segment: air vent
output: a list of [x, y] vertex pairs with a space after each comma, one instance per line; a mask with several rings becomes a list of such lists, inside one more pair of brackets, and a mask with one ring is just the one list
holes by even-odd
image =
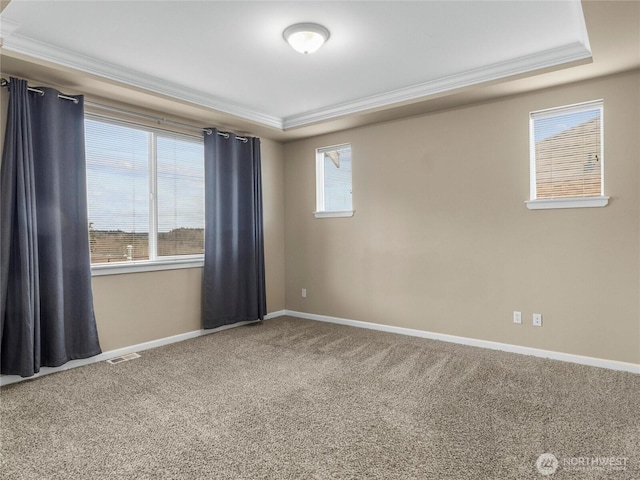
[[106, 362], [113, 365], [117, 364], [134, 359], [138, 358], [141, 356], [137, 353], [132, 353], [117, 357], [107, 360]]

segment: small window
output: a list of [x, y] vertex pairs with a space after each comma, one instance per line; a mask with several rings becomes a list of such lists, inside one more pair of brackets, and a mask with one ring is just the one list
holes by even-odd
[[530, 113], [530, 143], [531, 197], [527, 204], [529, 209], [587, 207], [606, 206], [609, 198], [604, 196], [603, 157], [603, 101], [595, 101], [581, 104], [534, 112]]
[[94, 274], [161, 268], [162, 265], [190, 262], [202, 263], [204, 244], [204, 151], [202, 139], [104, 118], [87, 116], [85, 123], [90, 252]]
[[352, 195], [352, 152], [350, 143], [341, 145], [320, 148], [316, 150], [316, 210], [315, 214], [316, 218], [329, 217], [348, 217], [353, 216]]

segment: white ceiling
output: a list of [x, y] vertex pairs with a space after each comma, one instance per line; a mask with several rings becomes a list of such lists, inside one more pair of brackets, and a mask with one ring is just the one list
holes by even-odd
[[[281, 131], [418, 102], [468, 87], [560, 68], [591, 60], [591, 48], [580, 1], [342, 1], [338, 2], [152, 1], [28, 1], [12, 0], [2, 13], [3, 53], [26, 55], [226, 114], [259, 125]], [[304, 56], [293, 51], [282, 38], [284, 28], [298, 22], [318, 22], [329, 29], [332, 37], [317, 53]]]
[[[640, 1], [528, 2], [307, 2], [179, 2], [173, 1], [77, 2], [0, 0], [0, 33], [5, 47], [0, 49], [0, 73], [29, 79], [33, 84], [51, 86], [71, 94], [84, 94], [90, 100], [171, 118], [196, 125], [215, 126], [235, 132], [286, 141], [454, 107], [640, 68]], [[332, 29], [332, 38], [317, 54], [305, 57], [291, 50], [280, 36], [285, 25], [306, 20], [320, 21]], [[205, 10], [216, 11], [196, 36], [199, 40], [184, 51], [172, 50], [198, 29], [179, 27], [184, 24], [195, 25]], [[121, 32], [143, 24], [158, 25], [158, 39], [145, 40], [139, 35], [125, 43]], [[515, 30], [501, 43], [493, 12], [506, 8], [501, 15], [515, 15], [514, 23], [503, 22], [504, 28]], [[250, 36], [235, 25], [240, 15], [245, 25], [255, 25]], [[548, 24], [542, 17], [546, 7], [558, 10]], [[536, 27], [527, 39], [514, 40], [521, 30]], [[196, 20], [185, 20], [194, 5], [200, 10]], [[149, 21], [150, 15], [170, 17], [170, 21]], [[394, 42], [411, 37], [414, 41], [398, 47]], [[542, 32], [545, 25], [553, 25], [554, 35]], [[570, 16], [579, 24], [575, 29], [567, 27]], [[519, 60], [496, 61], [519, 53]], [[130, 59], [131, 65], [117, 64], [119, 58]], [[342, 34], [338, 25], [349, 25], [350, 31]], [[69, 48], [90, 52], [90, 56], [72, 52]], [[526, 9], [543, 7], [538, 16]], [[76, 19], [77, 27], [66, 26], [66, 21]], [[557, 49], [550, 47], [553, 41], [566, 45]], [[148, 15], [137, 18], [133, 13], [137, 9]], [[461, 70], [446, 77], [447, 68]], [[498, 47], [478, 47], [496, 41]], [[591, 58], [581, 58], [590, 46]], [[97, 8], [107, 8], [110, 13], [97, 13]], [[86, 28], [86, 35], [78, 33], [75, 28]], [[113, 56], [101, 61], [99, 53]], [[440, 30], [439, 45], [433, 35]], [[476, 32], [473, 42], [467, 32]], [[262, 12], [257, 21], [252, 14]], [[447, 39], [445, 33], [458, 32]]]

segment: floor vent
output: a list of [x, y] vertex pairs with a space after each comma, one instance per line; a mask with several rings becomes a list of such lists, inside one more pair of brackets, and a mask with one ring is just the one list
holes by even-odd
[[137, 353], [132, 353], [120, 356], [107, 360], [106, 362], [113, 365], [121, 363], [130, 360], [135, 359], [140, 357], [141, 356]]

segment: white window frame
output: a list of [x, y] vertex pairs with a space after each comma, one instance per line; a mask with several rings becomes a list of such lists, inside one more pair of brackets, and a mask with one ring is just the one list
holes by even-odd
[[324, 160], [325, 152], [342, 148], [349, 147], [353, 153], [351, 143], [344, 143], [318, 148], [316, 150], [316, 210], [314, 213], [315, 218], [350, 217], [354, 215], [355, 211], [353, 208], [353, 196], [352, 199], [352, 209], [344, 211], [333, 211], [325, 209]]
[[[529, 119], [530, 153], [530, 199], [525, 202], [527, 208], [532, 210], [545, 209], [600, 207], [608, 205], [609, 197], [604, 195], [604, 101], [600, 99], [581, 103], [530, 112]], [[564, 114], [596, 109], [600, 109], [600, 170], [601, 190], [599, 196], [548, 198], [538, 199], [536, 189], [536, 169], [535, 136], [534, 124], [536, 119], [548, 118]]]
[[143, 130], [149, 133], [149, 209], [149, 259], [128, 261], [91, 264], [91, 276], [97, 276], [178, 269], [191, 268], [202, 268], [204, 264], [204, 254], [161, 256], [157, 256], [157, 219], [158, 215], [157, 204], [157, 167], [156, 142], [157, 136], [173, 136], [182, 137], [190, 141], [196, 141], [205, 142], [202, 137], [160, 128], [151, 127], [146, 125], [94, 113], [86, 112], [85, 119]]

